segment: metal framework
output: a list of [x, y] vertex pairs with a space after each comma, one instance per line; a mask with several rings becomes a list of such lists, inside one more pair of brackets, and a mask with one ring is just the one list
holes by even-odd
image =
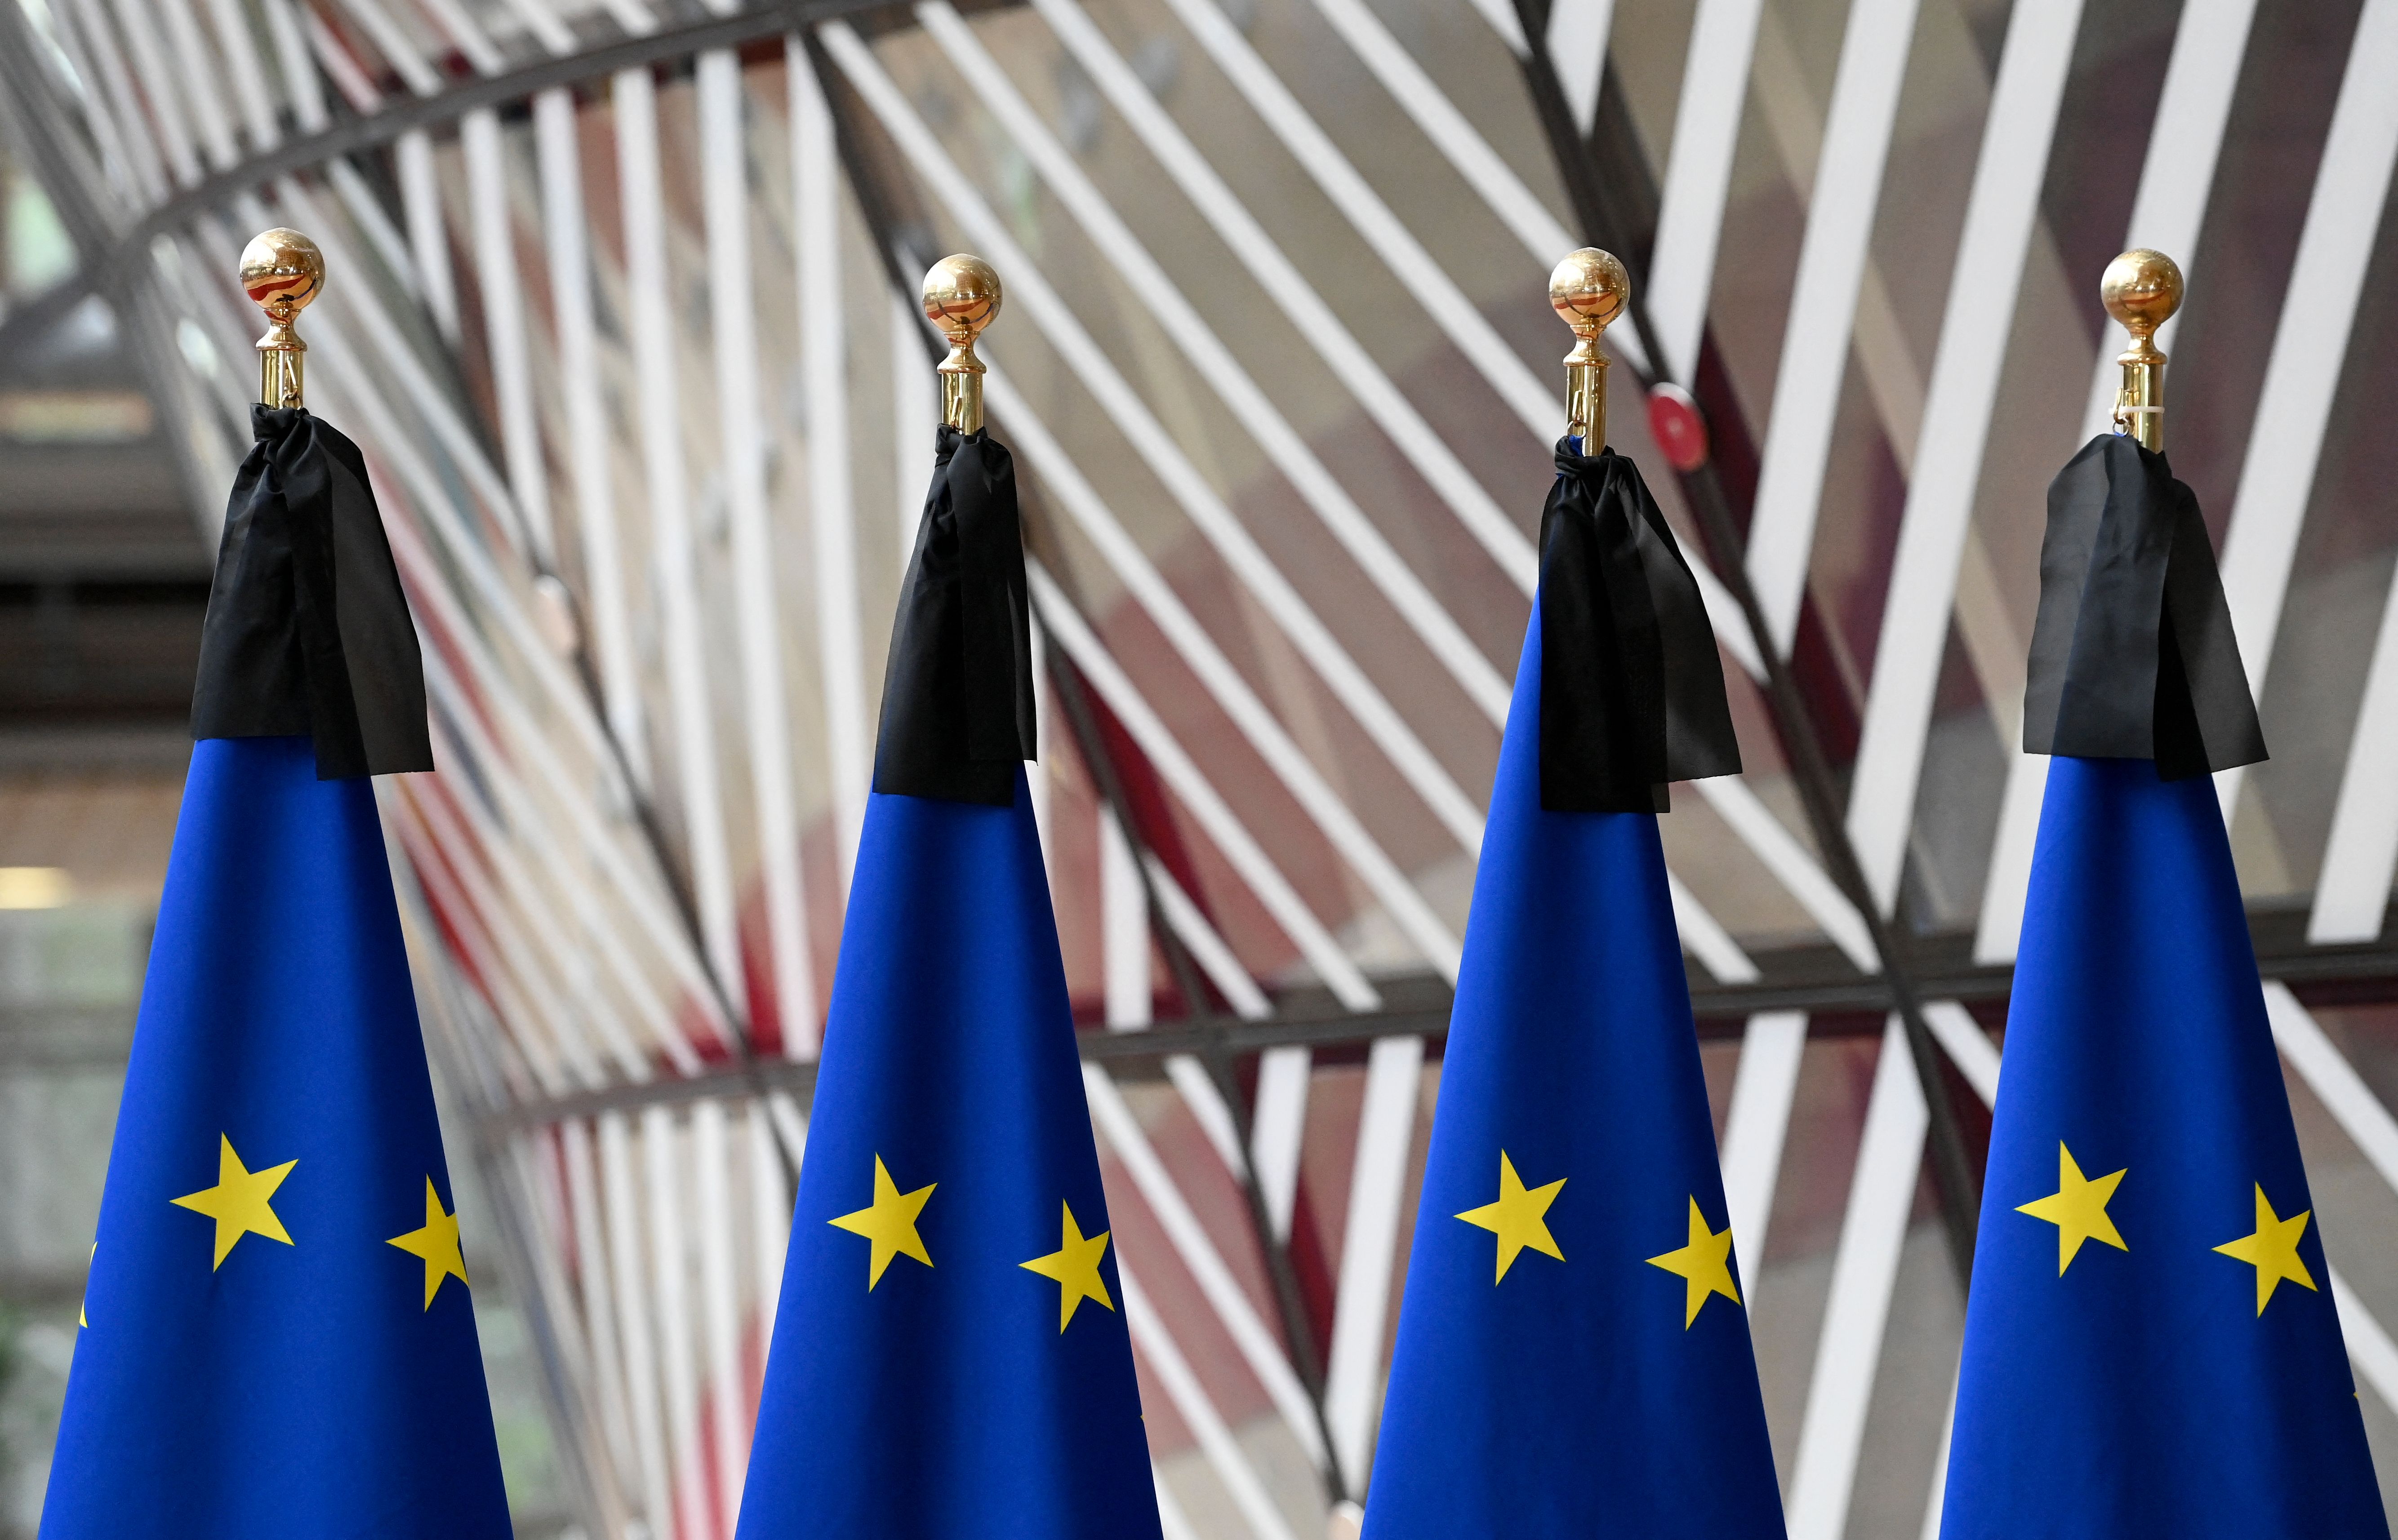
[[[2081, 39], [2081, 0], [2015, 0], [1996, 55], [1967, 58], [1962, 21], [1929, 0], [1824, 0], [1838, 64], [1819, 101], [1793, 47], [1791, 7], [1699, 0], [1653, 161], [1610, 32], [1631, 24], [1607, 0], [45, 0], [0, 8], [0, 122], [28, 150], [85, 258], [77, 284], [0, 318], [1, 348], [96, 291], [118, 309], [171, 409], [196, 502], [218, 495], [247, 436], [248, 357], [233, 255], [250, 230], [286, 223], [316, 235], [332, 282], [310, 315], [311, 391], [367, 451], [424, 639], [442, 774], [383, 788], [426, 1024], [451, 1091], [470, 1112], [499, 1240], [542, 1346], [564, 1464], [594, 1534], [729, 1534], [802, 1159], [814, 1052], [870, 759], [879, 649], [927, 462], [936, 338], [911, 316], [915, 277], [944, 249], [969, 247], [1002, 272], [1012, 297], [986, 347], [990, 416], [1028, 468], [1044, 761], [1036, 779], [1135, 1341], [1192, 1453], [1159, 1475], [1168, 1534], [1298, 1535], [1369, 1468], [1427, 1066], [1444, 1028], [1512, 660], [1537, 561], [1529, 537], [1547, 444], [1563, 422], [1539, 276], [1570, 246], [1617, 252], [1634, 275], [1618, 424], [1664, 481], [1636, 408], [1693, 402], [1705, 442], [1664, 488], [1701, 570], [1759, 769], [1703, 784], [1678, 817], [1704, 837], [1673, 842], [1694, 1002], [1707, 1038], [1737, 1039], [1723, 1145], [1734, 1225], [1756, 1286], [1810, 1046], [1879, 1038], [1786, 1494], [1791, 1533], [1823, 1540], [1849, 1530], [1918, 1185], [1928, 1154], [1953, 1265], [1967, 1265], [1976, 1207], [1973, 1130], [2000, 1062], [1988, 1015], [2007, 991], [2045, 761], [2006, 753], [1969, 925], [1938, 924], [1926, 837], [1934, 735], [1970, 717], [2004, 752], [2018, 743], [2026, 606], [2001, 552], [2038, 510], [1993, 502], [2021, 338], [2068, 336], [2093, 432], [2113, 396], [2106, 365], [2056, 286], [2061, 242], [2045, 195]], [[2265, 692], [2398, 147], [2398, 0], [2363, 0], [2229, 506], [2223, 565], [2243, 657]], [[2301, 1082], [2383, 1181], [2398, 1188], [2398, 1123], [2303, 1002], [2391, 998], [2398, 959], [2383, 939], [2398, 835], [2398, 589], [2383, 608], [2345, 748], [2319, 880], [2254, 915], [2275, 1032]], [[2173, 250], [2194, 275], [2255, 0], [2182, 6], [2122, 241]], [[1986, 93], [1920, 366], [1879, 248], [1909, 74], [1926, 58]], [[1736, 167], [1753, 107], [1796, 196], [1795, 269], [1768, 325], [1734, 274]], [[1869, 602], [1827, 579], [1857, 461], [1886, 462], [1903, 487]], [[2334, 1279], [2359, 1377], [2398, 1410], [2398, 1350], [2348, 1279]], [[1328, 121], [1291, 84], [1297, 66], [1357, 87]], [[2235, 834], [2264, 817], [2257, 778], [2223, 778]]]

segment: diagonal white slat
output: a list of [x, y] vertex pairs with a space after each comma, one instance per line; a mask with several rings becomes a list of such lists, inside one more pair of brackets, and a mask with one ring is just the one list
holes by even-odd
[[168, 196], [167, 169], [160, 156], [160, 145], [142, 120], [132, 76], [98, 0], [59, 0], [52, 12], [61, 45], [84, 87], [96, 138], [124, 168], [139, 203], [155, 206]]
[[277, 148], [283, 136], [266, 88], [264, 71], [255, 39], [238, 0], [207, 0], [209, 15], [219, 50], [227, 66], [234, 93], [253, 150], [261, 153]]
[[1920, 774], [1961, 556], [2025, 263], [2039, 211], [2039, 197], [2081, 10], [2081, 0], [2022, 0], [2011, 13], [1956, 258], [1923, 414], [1924, 435], [1917, 452], [1877, 648], [1846, 822], [1873, 898], [1886, 912], [1894, 902], [1912, 824]]
[[[818, 34], [923, 180], [932, 185], [980, 249], [1006, 275], [1013, 306], [1029, 313], [1036, 325], [1239, 580], [1418, 795], [1469, 851], [1479, 848], [1480, 810], [1265, 553], [1014, 238], [1007, 224], [961, 175], [940, 141], [854, 30], [844, 22], [829, 22]], [[1397, 869], [1364, 834], [1354, 811], [1340, 797], [1304, 786], [1313, 770], [1294, 746], [1276, 768], [1322, 824], [1382, 902], [1395, 925], [1448, 977], [1454, 974], [1456, 940]], [[1227, 665], [1221, 676], [1207, 676], [1212, 688], [1238, 686], [1234, 698], [1247, 690]], [[986, 383], [994, 392], [1003, 388], [995, 371]], [[1010, 394], [1017, 418], [1029, 409]]]
[[2391, 1411], [2398, 1411], [2398, 1341], [2368, 1312], [2350, 1283], [2337, 1270], [2327, 1267], [2328, 1280], [2345, 1343], [2354, 1368]]
[[1082, 1069], [1093, 1123], [1124, 1167], [1273, 1406], [1312, 1462], [1321, 1466], [1324, 1454], [1314, 1406], [1279, 1343], [1231, 1270], [1144, 1133], [1135, 1114], [1105, 1069], [1086, 1062]]
[[[767, 513], [766, 465], [752, 272], [743, 87], [739, 59], [732, 49], [711, 49], [697, 59], [697, 87], [702, 192], [722, 475], [727, 505], [734, 623], [740, 669], [743, 728], [748, 745], [773, 1004], [788, 1052], [816, 1038], [818, 1001], [808, 942], [790, 731], [779, 611], [779, 576]], [[762, 1017], [765, 1000], [751, 1001], [751, 1020]]]
[[1424, 1039], [1412, 1034], [1379, 1038], [1369, 1051], [1326, 1374], [1325, 1411], [1344, 1475], [1354, 1490], [1361, 1490], [1369, 1468], [1383, 1386], [1384, 1351], [1398, 1232], [1421, 1088]]
[[933, 467], [936, 425], [941, 421], [937, 391], [927, 371], [926, 324], [902, 295], [893, 294], [890, 305], [890, 368], [892, 372], [896, 536], [899, 569], [903, 573], [912, 557], [927, 481]]
[[639, 1464], [642, 1512], [653, 1534], [667, 1534], [672, 1523], [671, 1480], [667, 1463], [652, 1280], [641, 1261], [645, 1253], [641, 1195], [635, 1169], [632, 1131], [625, 1112], [610, 1111], [597, 1120], [603, 1200], [607, 1213], [611, 1280], [616, 1300], [630, 1424]]
[[1219, 235], [1353, 395], [1508, 576], [1529, 596], [1537, 584], [1537, 555], [1530, 542], [1336, 314], [1111, 44], [1076, 0], [1032, 0], [1036, 9]]
[[1762, 454], [1746, 566], [1776, 650], [1789, 653], [1802, 609], [1822, 494], [1906, 67], [1920, 0], [1852, 0], [1813, 180]]
[[[297, 23], [311, 55], [346, 103], [362, 115], [370, 115], [384, 107], [382, 93], [368, 76], [360, 61], [330, 27], [314, 6], [299, 7]], [[321, 91], [318, 106], [322, 110]]]
[[632, 350], [640, 391], [640, 437], [649, 494], [653, 564], [693, 891], [708, 964], [728, 994], [738, 987], [742, 971], [707, 675], [703, 665], [698, 596], [676, 376], [677, 341], [667, 286], [664, 205], [653, 81], [646, 66], [616, 74], [613, 90]]
[[[1363, 0], [1315, 0], [1315, 6], [1399, 105], [1542, 268], [1547, 268], [1581, 244], [1474, 124], [1446, 95]], [[1609, 339], [1609, 346], [1644, 375], [1653, 372], [1637, 333], [1628, 328]]]
[[1845, 1533], [1875, 1373], [1918, 1182], [1929, 1113], [1898, 1020], [1893, 1014], [1886, 1027], [1866, 1111], [1857, 1162], [1838, 1246], [1786, 1506], [1787, 1532], [1792, 1540], [1839, 1540]]
[[1259, 1540], [1295, 1540], [1294, 1533], [1272, 1500], [1260, 1476], [1210, 1398], [1165, 1322], [1119, 1254], [1116, 1267], [1126, 1323], [1135, 1345], [1148, 1362], [1251, 1533]]
[[[1381, 998], [1200, 770], [1037, 560], [1027, 562], [1034, 603], [1045, 624], [1180, 801], [1342, 1006], [1355, 1012], [1378, 1008]], [[1010, 419], [1018, 440], [1038, 449], [1041, 440], [1034, 420], [1020, 415]], [[1071, 485], [1049, 461], [1043, 473], [1066, 502]]]
[[613, 472], [613, 436], [601, 388], [574, 100], [571, 89], [559, 87], [537, 95], [533, 113], [560, 386], [568, 435], [568, 455], [583, 570], [588, 590], [587, 649], [599, 681], [602, 714], [636, 783], [646, 789], [650, 778], [644, 708], [634, 646]]
[[1878, 973], [1881, 965], [1866, 920], [1819, 865], [1812, 855], [1740, 776], [1722, 776], [1691, 783], [1860, 972]]
[[473, 244], [502, 447], [510, 492], [524, 520], [535, 562], [546, 570], [556, 567], [556, 546], [549, 502], [547, 467], [532, 386], [530, 348], [516, 245], [516, 222], [510, 198], [510, 181], [497, 111], [482, 108], [465, 114], [459, 127], [476, 237]]
[[1734, 1236], [1745, 1300], [1752, 1310], [1762, 1271], [1772, 1205], [1802, 1062], [1808, 1024], [1806, 1012], [1769, 1011], [1751, 1015], [1745, 1027], [1720, 1152], [1721, 1170], [1729, 1223]]
[[1648, 305], [1667, 375], [1687, 383], [1697, 367], [1742, 115], [1745, 110], [1762, 0], [1699, 0], [1687, 49], [1670, 153], [1661, 193]]
[[1594, 128], [1604, 73], [1615, 0], [1555, 0], [1550, 11], [1544, 42], [1575, 127], [1584, 137]]
[[[1180, 356], [1188, 360], [1387, 601], [1477, 707], [1496, 725], [1504, 723], [1510, 693], [1507, 682], [1298, 432], [1038, 114], [947, 0], [923, 0], [915, 13], [1035, 169], [1176, 342]], [[1469, 800], [1461, 813], [1468, 840], [1479, 823]]]
[[598, 1431], [606, 1460], [597, 1463], [608, 1493], [622, 1501], [624, 1476], [640, 1468], [629, 1417], [629, 1399], [624, 1372], [619, 1308], [607, 1255], [602, 1182], [589, 1122], [573, 1118], [558, 1126], [559, 1158], [567, 1196], [566, 1220], [572, 1237], [573, 1267], [580, 1295], [584, 1332], [591, 1352]]
[[185, 102], [193, 124], [201, 140], [209, 167], [219, 171], [230, 170], [241, 156], [224, 101], [219, 91], [219, 64], [202, 37], [191, 0], [131, 0], [126, 14], [131, 16], [143, 7], [163, 22], [164, 38], [172, 50], [174, 85]]
[[2367, 0], [2359, 17], [2293, 265], [2224, 542], [2221, 567], [2226, 597], [2252, 691], [2262, 695], [2307, 503], [2310, 498], [2355, 318], [2398, 154], [2398, 92], [2388, 88], [2398, 74], [2398, 0]]
[[330, 123], [321, 83], [310, 52], [305, 33], [295, 11], [295, 0], [261, 0], [261, 10], [264, 16], [276, 53], [281, 81], [291, 106], [296, 127], [303, 134], [320, 133]]
[[1471, 363], [1543, 449], [1554, 442], [1560, 417], [1556, 391], [1543, 383], [1343, 154], [1213, 0], [1165, 0], [1168, 7], [1287, 149], [1405, 288], [1406, 292]]
[[2264, 984], [2265, 1000], [2276, 1044], [2386, 1184], [2398, 1192], [2398, 1118], [2378, 1099], [2351, 1065], [2332, 1043], [2315, 1018], [2283, 983], [2274, 980]]
[[2000, 1079], [2000, 1050], [1961, 1004], [1953, 1000], [1929, 1003], [1922, 1009], [1928, 1030], [1984, 1103], [1994, 1106]]
[[856, 555], [856, 514], [853, 492], [845, 323], [841, 260], [840, 171], [833, 119], [802, 39], [793, 33], [785, 47], [792, 154], [794, 237], [802, 390], [806, 411], [808, 513], [813, 553], [820, 676], [824, 694], [825, 739], [835, 819], [835, 865], [845, 893], [866, 809], [870, 761]]
[[[2152, 248], [2175, 256], [2188, 279], [2192, 275], [2220, 149], [2231, 109], [2257, 0], [2191, 0], [2183, 9], [2150, 136], [2124, 246]], [[2012, 760], [1975, 936], [1975, 961], [1987, 964], [2012, 961], [2017, 944], [2048, 762], [2045, 756], [2021, 755]], [[2108, 430], [2120, 375], [2111, 338], [2099, 349], [2084, 425], [2085, 436]], [[2160, 345], [2170, 351], [2177, 318], [2160, 331]]]
[[2398, 763], [2398, 586], [2394, 584], [2382, 614], [2339, 787], [2309, 920], [2308, 940], [2316, 944], [2369, 942], [2381, 936], [2393, 877], [2398, 872], [2398, 787], [2389, 770]]
[[692, 1166], [677, 1118], [667, 1107], [653, 1105], [642, 1110], [640, 1131], [651, 1248], [650, 1262], [655, 1328], [659, 1340], [670, 1508], [677, 1530], [682, 1536], [708, 1533], [700, 1440], [700, 1385], [693, 1334], [700, 1322], [690, 1295], [690, 1243], [685, 1220], [692, 1211], [687, 1175]]
[[734, 1510], [746, 1473], [751, 1402], [747, 1395], [741, 1348], [744, 1323], [734, 1257], [735, 1227], [731, 1192], [733, 1153], [730, 1124], [723, 1102], [704, 1097], [692, 1107], [690, 1156], [694, 1171], [702, 1301], [701, 1320], [706, 1359], [708, 1453], [716, 1512], [728, 1515]]
[[202, 171], [192, 136], [159, 44], [160, 40], [141, 0], [112, 0], [111, 9], [123, 34], [126, 54], [129, 57], [158, 141], [176, 183], [187, 188], [197, 184]]

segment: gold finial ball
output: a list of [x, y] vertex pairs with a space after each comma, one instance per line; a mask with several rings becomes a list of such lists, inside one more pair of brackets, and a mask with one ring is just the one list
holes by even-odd
[[2165, 254], [2149, 248], [2136, 248], [2119, 255], [2105, 269], [2100, 284], [2102, 302], [2109, 315], [2136, 337], [2151, 334], [2176, 312], [2184, 297], [2184, 278], [2176, 263]]
[[293, 315], [317, 297], [323, 287], [325, 273], [322, 252], [308, 236], [288, 228], [274, 228], [258, 235], [244, 248], [240, 260], [240, 280], [249, 297], [276, 321], [288, 324]]
[[983, 259], [968, 254], [955, 254], [941, 259], [929, 269], [923, 283], [923, 315], [956, 343], [968, 345], [996, 317], [1003, 301], [1002, 287], [997, 273]]
[[1580, 335], [1590, 336], [1608, 326], [1618, 316], [1628, 299], [1630, 284], [1627, 271], [1614, 255], [1595, 248], [1583, 248], [1569, 254], [1554, 268], [1548, 288], [1549, 300], [1561, 319]]

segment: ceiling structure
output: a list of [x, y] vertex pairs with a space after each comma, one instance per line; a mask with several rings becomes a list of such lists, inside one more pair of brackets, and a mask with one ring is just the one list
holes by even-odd
[[2263, 12], [2250, 1], [1709, 0], [1615, 10], [1606, 0], [1033, 0], [1018, 7], [820, 0], [31, 0], [0, 10], [0, 115], [78, 248], [74, 274], [0, 321], [19, 343], [95, 297], [124, 329], [195, 509], [219, 499], [247, 442], [252, 332], [232, 274], [249, 234], [285, 223], [321, 243], [330, 281], [305, 318], [311, 404], [363, 446], [424, 638], [440, 773], [381, 786], [431, 1040], [495, 1188], [505, 1252], [543, 1341], [561, 1455], [600, 1533], [730, 1533], [867, 778], [882, 649], [937, 418], [915, 279], [947, 249], [989, 258], [1008, 297], [984, 343], [993, 429], [1021, 459], [1044, 675], [1037, 792], [1171, 1535], [1309, 1534], [1367, 1467], [1439, 1049], [1563, 403], [1546, 270], [1585, 242], [1626, 259], [1635, 304], [1610, 333], [1617, 444], [1641, 460], [1704, 578], [1749, 771], [1678, 788], [1665, 832], [1794, 1535], [1919, 1533], [1931, 1515], [1977, 1171], [2045, 761], [2015, 753], [2046, 478], [2106, 418], [2114, 373], [2095, 275], [2131, 244], [2178, 255], [2192, 298], [2169, 329], [2168, 446], [2215, 522], [2234, 623], [2276, 758], [2218, 780], [2337, 1258], [2338, 1299], [2377, 1432], [2398, 1427], [2396, 1317], [2398, 1034], [2371, 1003], [2398, 996], [2384, 922], [2398, 843], [2398, 530], [2370, 408], [2394, 315], [2372, 286], [2397, 136], [2398, 0]]

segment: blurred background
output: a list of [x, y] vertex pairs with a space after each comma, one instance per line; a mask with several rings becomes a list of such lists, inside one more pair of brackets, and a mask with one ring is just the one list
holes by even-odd
[[[1610, 332], [1613, 444], [1638, 459], [1708, 589], [1748, 771], [1676, 789], [1666, 842], [1792, 1533], [1809, 1540], [1932, 1533], [1962, 1312], [1924, 1129], [1954, 1118], [1979, 1158], [2044, 763], [2016, 752], [2047, 479], [2106, 419], [2121, 337], [2097, 302], [2100, 268], [2132, 244], [2178, 258], [2189, 300], [2168, 331], [2167, 450], [2206, 511], [2272, 760], [2218, 779], [2384, 1490], [2398, 1493], [2398, 957], [2384, 930], [2398, 840], [2398, 449], [2378, 423], [2398, 383], [2388, 195], [2398, 135], [2398, 0], [1031, 0], [1027, 3], [682, 0], [0, 0], [0, 1534], [34, 1533], [182, 770], [192, 676], [226, 488], [248, 442], [257, 315], [234, 281], [242, 243], [280, 223], [321, 243], [330, 286], [305, 317], [309, 404], [362, 445], [424, 639], [440, 770], [378, 786], [445, 1118], [519, 1533], [691, 1540], [732, 1533], [868, 770], [884, 648], [938, 413], [916, 281], [947, 250], [990, 258], [1008, 298], [986, 341], [991, 423], [1021, 464], [1044, 671], [1038, 798], [1170, 1537], [1314, 1536], [1368, 1466], [1453, 976], [1563, 405], [1548, 268], [1583, 243], [1624, 257], [1636, 303]], [[1897, 973], [1938, 1047], [1920, 1078], [1892, 1022]]]

